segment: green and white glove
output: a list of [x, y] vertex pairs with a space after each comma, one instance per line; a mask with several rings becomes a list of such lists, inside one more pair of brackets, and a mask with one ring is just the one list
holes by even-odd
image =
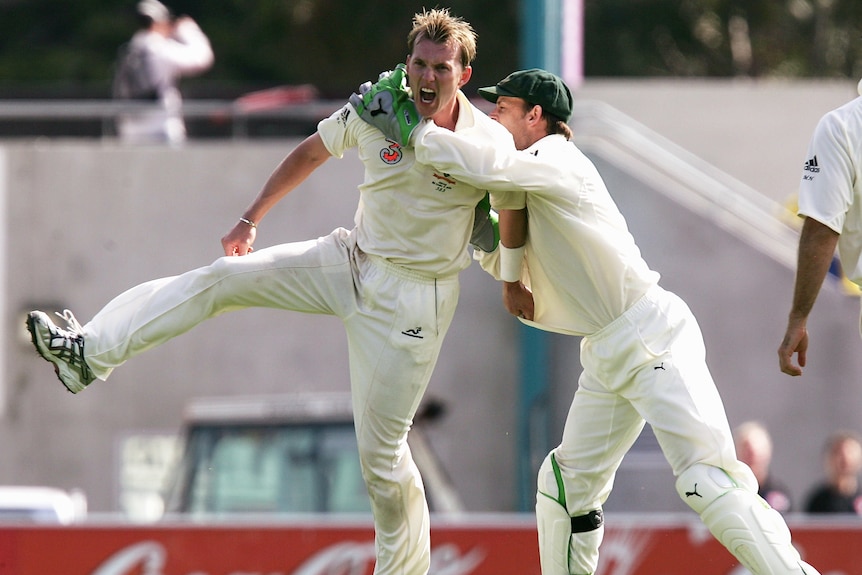
[[472, 247], [487, 253], [493, 252], [497, 247], [499, 243], [499, 223], [497, 213], [491, 209], [489, 194], [487, 192], [484, 197], [475, 207], [474, 223], [470, 241]]
[[360, 86], [360, 94], [353, 93], [349, 99], [360, 118], [367, 123], [377, 128], [389, 139], [403, 146], [409, 145], [410, 136], [421, 120], [406, 84], [406, 68], [404, 64], [398, 64], [394, 70], [381, 73], [377, 82], [371, 85], [367, 82]]

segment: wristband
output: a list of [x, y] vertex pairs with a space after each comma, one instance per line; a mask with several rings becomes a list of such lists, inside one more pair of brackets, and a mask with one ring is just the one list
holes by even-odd
[[252, 228], [256, 228], [257, 226], [255, 222], [251, 220], [244, 217], [239, 217], [239, 221], [246, 224]]
[[501, 243], [499, 244], [500, 254], [500, 277], [503, 282], [516, 282], [520, 281], [521, 275], [522, 263], [525, 251], [525, 245], [517, 248], [508, 248]]

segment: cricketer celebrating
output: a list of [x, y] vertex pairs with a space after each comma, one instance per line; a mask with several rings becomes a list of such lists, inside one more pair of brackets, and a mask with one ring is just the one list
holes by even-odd
[[[375, 519], [376, 575], [426, 575], [430, 567], [429, 515], [423, 484], [407, 443], [408, 430], [429, 381], [456, 307], [459, 293], [458, 273], [470, 264], [468, 249], [476, 208], [487, 192], [440, 176], [429, 165], [416, 162], [414, 155], [359, 119], [352, 105], [348, 103], [319, 124], [317, 132], [300, 143], [277, 167], [242, 217], [221, 241], [226, 255], [208, 266], [134, 287], [110, 301], [87, 325], [80, 326], [69, 311], [64, 314], [69, 329], [57, 327], [43, 311], [30, 312], [27, 324], [38, 352], [52, 364], [65, 387], [78, 393], [97, 378], [103, 380], [127, 360], [222, 313], [249, 307], [263, 307], [339, 316], [347, 332], [351, 388], [361, 467]], [[416, 13], [408, 39], [407, 69], [422, 112], [449, 129], [468, 132], [472, 138], [488, 142], [512, 140], [508, 132], [469, 103], [460, 89], [470, 78], [477, 40], [471, 25], [442, 9]], [[356, 148], [366, 170], [353, 230], [339, 228], [322, 238], [251, 251], [257, 226], [268, 211], [330, 157], [341, 157], [349, 148]]]
[[[696, 320], [682, 299], [658, 286], [659, 274], [648, 267], [595, 166], [572, 142], [568, 124], [574, 99], [562, 80], [546, 71], [534, 69], [514, 72], [493, 87], [479, 89], [479, 94], [497, 105], [490, 116], [511, 131], [517, 150], [507, 142], [489, 143], [441, 129], [431, 121], [420, 122], [405, 89], [384, 78], [363, 97], [390, 108], [396, 123], [364, 112], [360, 117], [388, 131], [391, 138], [414, 145], [416, 161], [437, 167], [461, 181], [490, 190], [493, 207], [500, 209], [501, 250], [480, 257], [483, 267], [504, 282], [504, 300], [509, 311], [539, 329], [580, 336], [583, 369], [559, 446], [550, 452], [539, 470], [536, 510], [542, 575], [592, 575], [597, 567], [603, 531], [602, 505], [610, 493], [616, 470], [648, 421], [675, 475], [678, 495], [698, 514], [716, 538], [750, 571], [758, 575], [819, 575], [792, 546], [790, 532], [782, 516], [757, 495], [758, 484], [750, 468], [738, 460], [722, 401], [706, 364], [704, 342]], [[519, 239], [510, 227], [525, 206], [528, 232]]]

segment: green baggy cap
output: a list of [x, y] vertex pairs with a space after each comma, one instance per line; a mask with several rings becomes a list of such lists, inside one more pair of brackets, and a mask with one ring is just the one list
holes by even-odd
[[540, 105], [544, 111], [563, 120], [568, 123], [572, 113], [573, 99], [571, 92], [561, 78], [547, 71], [535, 68], [513, 72], [493, 87], [479, 88], [478, 93], [488, 101], [496, 103], [499, 96], [507, 96], [520, 98], [533, 105]]

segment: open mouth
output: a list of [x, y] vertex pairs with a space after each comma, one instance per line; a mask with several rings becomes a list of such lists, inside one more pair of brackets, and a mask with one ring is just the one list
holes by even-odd
[[424, 88], [420, 89], [419, 98], [421, 103], [425, 104], [429, 104], [433, 103], [436, 98], [436, 92]]

